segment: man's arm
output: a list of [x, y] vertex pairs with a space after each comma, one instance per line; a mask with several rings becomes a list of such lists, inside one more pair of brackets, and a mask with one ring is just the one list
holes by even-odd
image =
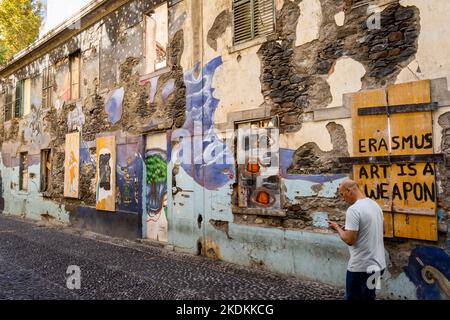
[[333, 222], [328, 222], [331, 228], [332, 228], [337, 231], [340, 237], [347, 245], [352, 246], [356, 243], [358, 234], [358, 231], [354, 231], [346, 230], [342, 229], [337, 223]]

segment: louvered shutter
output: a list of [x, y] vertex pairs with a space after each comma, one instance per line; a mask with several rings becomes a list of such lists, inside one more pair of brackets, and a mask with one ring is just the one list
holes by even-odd
[[234, 37], [234, 44], [239, 44], [269, 33], [274, 30], [274, 4], [273, 0], [233, 0], [233, 15]]
[[274, 30], [274, 11], [273, 0], [254, 0], [254, 29], [255, 37], [261, 36], [270, 33]]

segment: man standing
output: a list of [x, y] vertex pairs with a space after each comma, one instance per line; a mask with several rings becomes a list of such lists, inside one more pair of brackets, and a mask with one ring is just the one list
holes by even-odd
[[350, 258], [348, 265], [346, 280], [346, 300], [375, 300], [376, 294], [375, 279], [377, 284], [386, 267], [384, 243], [384, 233], [383, 228], [384, 224], [383, 211], [377, 203], [363, 194], [354, 180], [346, 180], [339, 186], [339, 191], [344, 200], [351, 205], [347, 211], [345, 229], [341, 228], [336, 222], [329, 222], [330, 227], [337, 231], [342, 240], [349, 246]]

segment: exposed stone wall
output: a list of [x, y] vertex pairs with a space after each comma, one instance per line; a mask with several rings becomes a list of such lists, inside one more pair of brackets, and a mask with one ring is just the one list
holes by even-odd
[[369, 17], [366, 6], [347, 5], [345, 22], [341, 27], [336, 24], [334, 17], [343, 7], [343, 1], [327, 0], [321, 1], [323, 19], [317, 39], [295, 47], [297, 21], [301, 13], [299, 7], [300, 0], [285, 1], [281, 10], [277, 12], [277, 33], [278, 41], [270, 41], [261, 46], [259, 53], [262, 64], [262, 74], [261, 78], [263, 93], [272, 106], [272, 113], [280, 115], [282, 132], [297, 131], [301, 126], [303, 112], [326, 107], [331, 101], [331, 93], [327, 78], [333, 74], [336, 63], [341, 57], [348, 57], [362, 64], [366, 70], [363, 80], [363, 88], [375, 88], [394, 82], [397, 75], [413, 58], [417, 50], [417, 40], [420, 32], [419, 13], [416, 7], [403, 7], [397, 2], [393, 2], [381, 12], [381, 30], [369, 30], [366, 23]]
[[440, 201], [438, 206], [443, 209], [442, 223], [450, 224], [450, 111], [440, 116], [438, 120], [439, 125], [442, 127], [442, 133], [441, 152], [445, 155], [446, 159], [446, 163], [443, 163], [438, 166], [438, 180], [440, 183], [440, 189], [443, 192], [438, 196]]
[[337, 124], [334, 122], [329, 122], [326, 126], [331, 138], [333, 150], [326, 152], [320, 150], [316, 143], [312, 142], [306, 144], [302, 146], [294, 153], [293, 164], [287, 173], [296, 174], [328, 174], [345, 173], [349, 174], [352, 170], [351, 166], [342, 164], [339, 160], [339, 157], [346, 157], [350, 156], [348, 152], [348, 143], [345, 135], [345, 131], [342, 125]]

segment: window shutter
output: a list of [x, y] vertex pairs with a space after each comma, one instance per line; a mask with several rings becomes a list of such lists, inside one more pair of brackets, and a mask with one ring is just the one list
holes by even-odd
[[234, 43], [236, 44], [250, 40], [253, 38], [252, 33], [252, 0], [234, 0], [233, 15], [234, 13]]
[[234, 37], [234, 44], [239, 44], [269, 33], [274, 30], [274, 0], [233, 0], [233, 15]]
[[23, 96], [24, 86], [24, 82], [25, 81], [21, 80], [17, 83], [16, 87], [15, 106], [15, 117], [18, 118], [22, 117], [23, 113]]
[[274, 11], [273, 0], [254, 0], [254, 29], [255, 37], [267, 34], [274, 30]]
[[13, 105], [12, 88], [9, 84], [6, 89], [6, 95], [5, 114], [5, 121], [8, 121], [12, 119], [12, 109]]

